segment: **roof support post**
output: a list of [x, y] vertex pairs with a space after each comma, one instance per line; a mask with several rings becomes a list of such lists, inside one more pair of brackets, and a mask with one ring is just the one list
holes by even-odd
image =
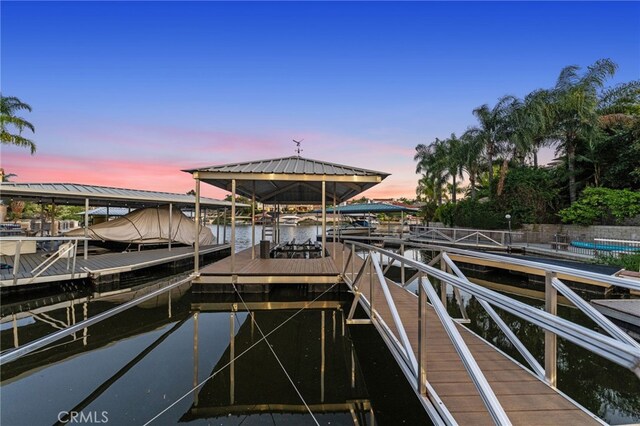
[[322, 180], [322, 252], [321, 257], [323, 258], [325, 257], [326, 243], [326, 182]]
[[85, 260], [88, 258], [88, 223], [89, 217], [88, 213], [89, 209], [89, 199], [85, 197], [85, 202], [84, 223], [84, 238], [85, 236], [84, 245], [84, 251], [83, 256]]
[[41, 201], [41, 205], [40, 232], [42, 237], [45, 237], [45, 208], [46, 210], [44, 202]]
[[198, 275], [199, 271], [199, 244], [200, 222], [200, 179], [196, 177], [195, 192], [195, 210], [194, 214], [196, 233], [196, 237], [194, 243], [194, 274]]
[[[172, 234], [173, 236], [172, 229], [172, 211], [173, 207], [172, 203], [169, 203], [169, 213], [168, 234], [168, 250], [171, 251], [172, 247]], [[197, 231], [196, 238], [199, 239], [199, 228]]]
[[232, 179], [232, 188], [231, 211], [231, 272], [235, 272], [235, 248], [236, 240], [235, 236], [236, 224], [235, 225], [236, 219], [236, 179]]
[[216, 209], [215, 215], [216, 219], [216, 244], [220, 244], [220, 209]]
[[50, 208], [51, 218], [51, 231], [50, 233], [52, 237], [57, 235], [58, 231], [57, 227], [55, 226], [56, 206], [55, 201], [56, 200], [52, 199], [51, 210]]
[[[557, 387], [557, 336], [551, 331], [544, 331], [545, 340], [544, 338], [545, 357], [544, 359], [545, 367], [545, 379], [550, 386]], [[545, 311], [553, 315], [557, 315], [557, 291], [552, 282], [556, 275], [555, 273], [547, 271], [545, 274]]]
[[255, 180], [253, 181], [252, 196], [251, 202], [252, 206], [251, 210], [252, 220], [251, 241], [252, 249], [251, 247], [252, 260], [255, 259]]
[[227, 241], [226, 221], [227, 213], [227, 209], [225, 206], [223, 213], [223, 242], [226, 243]]
[[336, 232], [336, 184], [334, 181], [333, 190], [333, 207], [332, 211], [333, 221], [333, 230], [332, 234], [333, 238], [333, 247], [332, 251], [334, 261], [336, 258], [336, 237], [337, 239]]

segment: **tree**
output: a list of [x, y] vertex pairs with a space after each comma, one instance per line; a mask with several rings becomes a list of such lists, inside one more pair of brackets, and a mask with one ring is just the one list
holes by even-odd
[[483, 140], [480, 135], [472, 130], [467, 130], [460, 139], [460, 154], [463, 164], [463, 168], [466, 172], [469, 178], [470, 194], [472, 200], [475, 200], [477, 195], [477, 178], [478, 180], [481, 164], [481, 154], [483, 150]]
[[485, 104], [473, 110], [473, 114], [478, 120], [478, 126], [470, 130], [483, 140], [487, 159], [487, 167], [489, 174], [489, 192], [491, 197], [493, 186], [493, 163], [495, 155], [500, 151], [501, 144], [504, 140], [505, 121], [504, 117], [509, 104], [513, 102], [514, 98], [510, 96], [501, 97], [493, 108]]
[[[0, 139], [3, 144], [16, 145], [21, 147], [25, 147], [30, 149], [32, 156], [36, 150], [36, 146], [34, 142], [22, 136], [22, 132], [27, 129], [34, 133], [35, 131], [34, 125], [15, 114], [25, 110], [31, 112], [32, 110], [31, 106], [21, 101], [16, 97], [5, 97], [0, 94]], [[14, 129], [12, 134], [11, 128]]]
[[605, 81], [615, 73], [617, 65], [609, 59], [602, 59], [589, 66], [584, 74], [580, 75], [578, 66], [568, 66], [561, 71], [555, 86], [552, 90], [554, 113], [554, 127], [558, 136], [558, 144], [557, 151], [566, 155], [569, 181], [569, 196], [571, 204], [577, 200], [576, 174], [576, 152], [581, 142], [589, 141], [597, 137], [598, 123], [598, 92], [604, 85]]
[[443, 161], [446, 166], [447, 174], [452, 177], [451, 192], [451, 201], [455, 204], [457, 200], [456, 196], [458, 191], [457, 184], [457, 177], [463, 178], [464, 163], [465, 163], [463, 156], [462, 144], [460, 140], [456, 137], [455, 133], [452, 133], [449, 139], [446, 139], [444, 145], [444, 156]]
[[416, 148], [416, 153], [413, 160], [418, 162], [416, 169], [416, 173], [422, 173], [424, 178], [429, 183], [423, 182], [423, 188], [433, 187], [434, 197], [438, 204], [442, 205], [443, 193], [442, 189], [448, 178], [447, 169], [447, 155], [446, 142], [437, 138], [429, 145], [419, 144]]

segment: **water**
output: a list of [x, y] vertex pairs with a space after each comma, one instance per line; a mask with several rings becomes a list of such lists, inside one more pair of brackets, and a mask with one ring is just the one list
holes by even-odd
[[[314, 424], [314, 418], [321, 424], [353, 424], [355, 416], [360, 424], [430, 424], [427, 417], [401, 371], [375, 331], [369, 326], [346, 326], [344, 309], [351, 300], [347, 292], [327, 294], [321, 298], [324, 309], [286, 309], [286, 301], [315, 299], [294, 287], [282, 287], [279, 294], [270, 294], [270, 302], [278, 301], [284, 309], [266, 310], [267, 304], [258, 305], [253, 301], [255, 320], [243, 309], [242, 300], [191, 294], [188, 283], [166, 295], [125, 311], [45, 348], [1, 367], [0, 420], [1, 425], [25, 425], [56, 424], [70, 420], [67, 413], [80, 412], [86, 423], [143, 424], [153, 419], [152, 424], [174, 424], [178, 423], [235, 425], [242, 424]], [[100, 300], [84, 300], [38, 314], [36, 318], [18, 320], [18, 334], [22, 343], [36, 339], [69, 320], [72, 310], [78, 320], [93, 316], [129, 299], [131, 295], [124, 293]], [[3, 348], [12, 347], [13, 327], [5, 326], [1, 331]], [[264, 332], [269, 344], [261, 338]]]
[[[77, 411], [98, 420], [108, 419], [110, 424], [143, 424], [176, 403], [151, 424], [191, 423], [196, 424], [314, 424], [305, 401], [320, 424], [354, 424], [353, 415], [361, 425], [382, 424], [428, 424], [426, 415], [382, 340], [371, 326], [345, 326], [344, 316], [351, 297], [343, 292], [323, 297], [326, 307], [299, 312], [293, 309], [257, 310], [254, 324], [239, 300], [227, 295], [211, 296], [192, 295], [188, 284], [173, 291], [170, 299], [166, 295], [124, 312], [25, 357], [0, 367], [0, 424], [5, 425], [54, 424], [68, 412]], [[559, 338], [558, 347], [558, 388], [611, 424], [640, 422], [640, 381], [632, 373]], [[18, 340], [22, 344], [55, 331], [62, 325], [93, 316], [126, 301], [133, 293], [100, 298], [84, 293], [69, 301], [62, 300], [56, 309], [43, 308], [42, 302], [30, 301], [29, 309], [43, 309], [36, 317], [17, 318]], [[469, 328], [525, 364], [473, 297], [462, 296], [471, 321]], [[538, 360], [543, 360], [543, 334], [540, 329], [506, 313], [499, 313]], [[15, 337], [10, 312], [19, 313], [18, 302], [7, 306], [3, 299], [3, 323], [0, 329], [0, 342], [3, 350], [13, 347]], [[314, 240], [318, 230], [315, 226], [281, 227], [282, 239]], [[281, 293], [269, 295], [272, 304], [315, 297], [291, 287], [281, 287]], [[594, 329], [590, 321], [576, 309], [560, 306], [558, 315]], [[251, 246], [250, 225], [236, 227], [238, 251]], [[521, 284], [515, 276], [483, 275], [481, 279]], [[448, 300], [449, 313], [459, 317], [459, 304], [450, 293]], [[542, 308], [543, 301], [516, 296], [518, 300]], [[268, 335], [269, 346], [262, 339], [258, 326]], [[274, 350], [285, 370], [279, 365], [270, 348]], [[258, 226], [256, 242], [262, 232]], [[247, 353], [228, 363], [247, 349]], [[231, 312], [234, 302], [237, 312]]]

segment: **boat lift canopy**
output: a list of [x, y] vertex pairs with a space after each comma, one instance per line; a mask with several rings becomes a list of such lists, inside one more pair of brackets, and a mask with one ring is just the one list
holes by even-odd
[[[403, 206], [384, 203], [361, 203], [359, 204], [351, 204], [343, 206], [336, 206], [335, 209], [337, 213], [345, 215], [355, 214], [378, 213], [418, 213], [420, 209]], [[333, 207], [327, 207], [327, 213], [333, 213]], [[321, 213], [317, 209], [314, 213]]]

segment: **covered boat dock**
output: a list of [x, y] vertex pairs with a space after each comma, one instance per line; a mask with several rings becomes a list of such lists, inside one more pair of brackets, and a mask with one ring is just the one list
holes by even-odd
[[[321, 274], [321, 278], [318, 283], [336, 282], [339, 277], [338, 269], [324, 259], [331, 256], [335, 261], [336, 251], [328, 253], [326, 231], [327, 223], [326, 204], [335, 206], [382, 182], [389, 174], [377, 171], [304, 158], [299, 156], [286, 157], [184, 170], [194, 175], [196, 199], [199, 198], [201, 181], [231, 192], [232, 196], [231, 219], [231, 257], [222, 265], [212, 265], [202, 270], [195, 264], [196, 284], [214, 284], [243, 282], [260, 283], [267, 285], [277, 277], [290, 276], [286, 281], [296, 280], [301, 283], [314, 283]], [[296, 259], [294, 263], [308, 266], [317, 263], [320, 269], [283, 267], [285, 259], [256, 259], [255, 222], [255, 201], [278, 206], [285, 204], [322, 204], [322, 230], [320, 259]], [[252, 239], [250, 249], [243, 253], [236, 254], [235, 228], [236, 208], [235, 201], [236, 195], [242, 195], [252, 200]], [[196, 221], [199, 216], [198, 211], [200, 207], [196, 203]], [[251, 268], [247, 269], [246, 261], [250, 261]], [[337, 215], [333, 214], [334, 226]], [[333, 244], [337, 243], [334, 235]]]
[[[15, 236], [2, 238], [3, 252], [11, 246], [15, 246], [10, 255], [2, 255], [2, 263], [7, 266], [0, 271], [0, 286], [4, 287], [113, 275], [163, 264], [192, 259], [194, 250], [190, 247], [172, 248], [170, 238], [166, 249], [150, 250], [143, 253], [115, 253], [103, 255], [89, 256], [88, 224], [90, 207], [103, 207], [107, 216], [112, 208], [119, 212], [123, 209], [135, 209], [168, 205], [170, 210], [174, 208], [195, 211], [196, 199], [194, 195], [69, 183], [26, 183], [4, 182], [0, 184], [0, 197], [6, 205], [14, 201], [26, 201], [38, 203], [42, 206], [41, 229], [44, 229], [45, 206], [49, 204], [54, 212], [57, 205], [84, 206], [84, 238], [66, 239], [68, 244], [77, 244], [81, 241], [83, 245], [83, 257], [76, 262], [76, 249], [71, 249], [63, 254], [55, 262], [51, 261], [56, 253], [51, 253], [46, 258], [40, 253], [21, 253], [20, 246], [33, 245], [48, 240], [66, 240], [62, 236], [40, 237]], [[230, 202], [207, 198], [201, 198], [198, 203], [206, 209], [226, 209], [232, 206]], [[206, 247], [204, 253], [222, 252], [230, 246], [224, 244]], [[173, 235], [171, 231], [172, 224], [169, 222], [169, 235]], [[46, 264], [48, 258], [51, 265]], [[66, 261], [71, 257], [72, 261]]]

